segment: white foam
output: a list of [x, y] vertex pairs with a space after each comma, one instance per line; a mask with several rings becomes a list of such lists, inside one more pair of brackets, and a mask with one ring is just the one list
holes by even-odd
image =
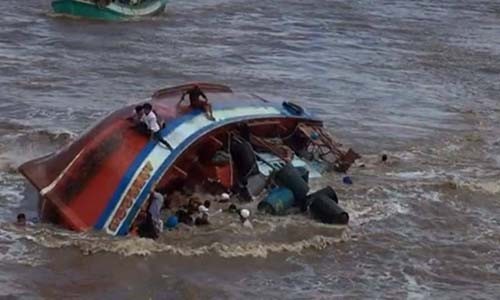
[[1, 177], [0, 180], [0, 184], [2, 184], [2, 188], [0, 190], [0, 198], [2, 202], [2, 206], [3, 210], [0, 215], [3, 215], [5, 208], [15, 208], [19, 206], [23, 198], [19, 181], [17, 181], [9, 176], [2, 174], [4, 178], [9, 184], [3, 184]]
[[406, 281], [407, 300], [418, 300], [429, 299], [430, 297], [429, 289], [426, 287], [419, 284], [415, 277], [403, 272], [404, 277]]
[[432, 179], [440, 177], [442, 177], [444, 174], [432, 170], [428, 171], [418, 171], [398, 172], [390, 172], [386, 173], [386, 175], [400, 178], [405, 179], [421, 180], [424, 179]]
[[[115, 253], [124, 256], [146, 256], [164, 253], [183, 256], [217, 255], [224, 258], [239, 257], [251, 257], [264, 258], [273, 253], [291, 252], [300, 253], [308, 249], [313, 250], [321, 250], [337, 242], [348, 240], [350, 236], [349, 232], [343, 227], [327, 225], [312, 225], [317, 223], [311, 220], [285, 217], [278, 220], [276, 227], [283, 227], [283, 231], [291, 232], [286, 241], [282, 241], [282, 233], [278, 232], [271, 235], [268, 230], [271, 220], [255, 221], [255, 231], [245, 232], [237, 221], [230, 224], [224, 223], [224, 227], [212, 224], [207, 230], [203, 228], [186, 226], [170, 232], [164, 232], [159, 240], [155, 240], [133, 237], [111, 237], [103, 234], [87, 233], [75, 233], [52, 227], [26, 227], [24, 232], [19, 233], [14, 229], [9, 230], [12, 241], [26, 240], [47, 248], [54, 249], [72, 247], [79, 249], [83, 254], [88, 255], [101, 252]], [[288, 226], [303, 228], [300, 226], [310, 226], [306, 232], [298, 234]]]
[[308, 239], [287, 243], [270, 242], [266, 243], [255, 241], [236, 243], [232, 243], [214, 242], [210, 244], [196, 247], [188, 246], [182, 246], [158, 242], [150, 239], [138, 238], [97, 239], [87, 237], [79, 239], [72, 239], [50, 238], [38, 236], [30, 236], [29, 239], [38, 244], [48, 248], [77, 247], [86, 255], [102, 252], [109, 252], [119, 254], [125, 256], [148, 256], [157, 253], [166, 253], [183, 256], [197, 256], [211, 254], [215, 254], [225, 258], [240, 257], [249, 257], [264, 258], [273, 253], [289, 252], [300, 253], [307, 249], [313, 249], [320, 250], [340, 241], [346, 237], [330, 237], [319, 235], [315, 235]]
[[481, 181], [479, 182], [473, 182], [465, 185], [469, 186], [472, 190], [481, 192], [485, 192], [491, 194], [496, 194], [500, 193], [500, 181]]
[[30, 247], [21, 241], [27, 236], [27, 232], [22, 228], [18, 228], [12, 225], [4, 225], [0, 229], [0, 238], [2, 241], [2, 245], [8, 250], [4, 252], [0, 252], [0, 261], [7, 262], [32, 266], [38, 266], [43, 264], [44, 262], [40, 257], [35, 249], [30, 248]]

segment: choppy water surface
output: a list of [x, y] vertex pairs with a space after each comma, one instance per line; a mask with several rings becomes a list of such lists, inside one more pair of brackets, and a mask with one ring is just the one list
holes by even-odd
[[[14, 298], [157, 299], [291, 298], [296, 299], [373, 298], [401, 299], [456, 298], [497, 299], [500, 292], [500, 106], [497, 101], [500, 90], [500, 5], [494, 1], [380, 1], [284, 0], [262, 1], [217, 0], [200, 1], [174, 0], [166, 14], [158, 18], [119, 23], [92, 22], [52, 16], [48, 0], [4, 0], [0, 2], [0, 236], [0, 295]], [[195, 80], [225, 83], [237, 90], [276, 94], [302, 103], [324, 118], [337, 136], [374, 162], [382, 151], [389, 154], [389, 164], [370, 164], [364, 169], [352, 169], [353, 186], [342, 186], [337, 175], [324, 181], [335, 186], [353, 222], [345, 229], [320, 225], [300, 216], [258, 219], [255, 232], [243, 232], [234, 220], [199, 231], [186, 230], [166, 235], [159, 241], [113, 238], [96, 233], [78, 234], [43, 225], [21, 230], [9, 224], [20, 210], [36, 217], [36, 195], [15, 169], [20, 163], [63, 146], [105, 113], [147, 96], [155, 89]]]

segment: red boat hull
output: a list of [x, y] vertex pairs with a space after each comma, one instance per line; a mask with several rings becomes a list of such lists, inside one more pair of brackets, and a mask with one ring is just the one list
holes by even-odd
[[166, 125], [161, 134], [175, 147], [173, 151], [168, 150], [137, 131], [127, 119], [133, 110], [133, 106], [129, 106], [112, 113], [78, 139], [56, 153], [25, 163], [20, 168], [20, 172], [41, 192], [40, 215], [43, 220], [59, 224], [70, 229], [81, 231], [93, 228], [106, 230], [110, 234], [121, 235], [126, 233], [152, 188], [171, 189], [189, 179], [213, 177], [219, 178], [222, 186], [228, 188], [232, 184], [230, 170], [223, 166], [203, 166], [203, 157], [212, 155], [227, 138], [228, 131], [242, 121], [249, 123], [252, 130], [260, 136], [273, 136], [277, 133], [290, 134], [299, 122], [321, 123], [307, 114], [298, 116], [289, 113], [281, 107], [280, 103], [273, 103], [255, 95], [233, 93], [228, 87], [217, 85], [198, 83], [207, 95], [214, 108], [215, 122], [207, 120], [201, 111], [192, 110], [188, 107], [178, 108], [176, 104], [182, 92], [191, 87], [192, 84], [158, 91], [153, 96], [151, 102], [160, 118], [165, 121]]

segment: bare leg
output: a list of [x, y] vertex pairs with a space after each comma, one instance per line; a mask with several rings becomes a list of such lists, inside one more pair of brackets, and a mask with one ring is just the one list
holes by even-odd
[[169, 150], [172, 150], [172, 148], [170, 144], [164, 139], [163, 138], [160, 133], [159, 131], [153, 134], [155, 138], [156, 139], [161, 143], [166, 146]]
[[204, 107], [205, 113], [206, 111], [207, 117], [208, 119], [213, 121], [216, 119], [213, 117], [213, 113], [211, 104], [207, 103], [205, 103]]

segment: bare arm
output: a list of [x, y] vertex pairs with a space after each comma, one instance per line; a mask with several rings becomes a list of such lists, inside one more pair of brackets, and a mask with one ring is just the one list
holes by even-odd
[[208, 100], [205, 94], [201, 91], [200, 92], [201, 98], [202, 96], [205, 100], [205, 102], [208, 102]]
[[177, 106], [181, 106], [179, 105], [184, 101], [186, 93], [187, 92], [183, 92], [181, 98], [177, 104]]

